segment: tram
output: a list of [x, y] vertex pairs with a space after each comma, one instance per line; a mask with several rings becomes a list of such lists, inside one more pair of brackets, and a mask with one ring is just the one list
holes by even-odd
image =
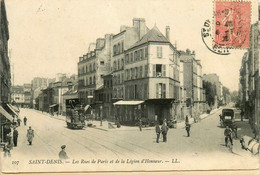
[[80, 104], [79, 99], [67, 99], [66, 102], [66, 119], [67, 127], [71, 129], [82, 129], [85, 125], [85, 116], [84, 112], [85, 112], [83, 105]]

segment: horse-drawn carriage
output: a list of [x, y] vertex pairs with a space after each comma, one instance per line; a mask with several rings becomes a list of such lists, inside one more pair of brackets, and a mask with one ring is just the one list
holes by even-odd
[[227, 127], [226, 126], [232, 127], [234, 120], [234, 110], [232, 109], [223, 109], [222, 111], [221, 120], [220, 118], [221, 122], [221, 126]]

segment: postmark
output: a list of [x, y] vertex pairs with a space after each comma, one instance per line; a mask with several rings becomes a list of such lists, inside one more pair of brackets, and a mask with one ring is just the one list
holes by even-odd
[[214, 40], [213, 45], [219, 47], [225, 47], [234, 48], [245, 49], [250, 47], [250, 29], [251, 7], [251, 2], [239, 1], [223, 1], [217, 0], [213, 2], [215, 6], [214, 13]]

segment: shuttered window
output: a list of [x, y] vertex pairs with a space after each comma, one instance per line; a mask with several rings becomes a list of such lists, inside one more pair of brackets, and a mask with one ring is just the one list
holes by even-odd
[[166, 65], [162, 65], [162, 76], [165, 77], [166, 75]]
[[143, 67], [141, 66], [140, 65], [139, 72], [139, 78], [142, 78], [143, 71]]

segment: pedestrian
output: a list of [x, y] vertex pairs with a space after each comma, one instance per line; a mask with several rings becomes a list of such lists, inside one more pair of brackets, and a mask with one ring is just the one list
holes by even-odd
[[65, 159], [69, 159], [69, 157], [68, 157], [66, 152], [65, 151], [66, 145], [62, 145], [61, 148], [62, 149], [59, 153], [59, 158], [65, 160]]
[[141, 132], [142, 130], [142, 121], [140, 117], [139, 122], [139, 128]]
[[243, 121], [244, 111], [242, 110], [240, 114], [241, 118], [241, 121]]
[[22, 120], [18, 117], [17, 121], [18, 125], [19, 127], [21, 122], [21, 121]]
[[12, 139], [11, 133], [10, 132], [7, 136], [7, 143], [5, 143], [4, 148], [4, 156], [5, 158], [8, 154], [8, 157], [11, 157], [11, 149], [13, 148]]
[[32, 145], [32, 143], [34, 136], [34, 130], [31, 129], [31, 125], [27, 131], [27, 140], [29, 143], [29, 145]]
[[13, 133], [13, 139], [14, 147], [18, 146], [17, 145], [18, 135], [18, 130], [17, 132], [16, 128], [14, 128]]
[[166, 123], [166, 122], [165, 120], [161, 128], [162, 133], [163, 137], [163, 142], [167, 142], [167, 137], [168, 127]]
[[158, 122], [157, 121], [155, 128], [156, 133], [157, 137], [156, 142], [159, 143], [159, 141], [161, 130]]
[[187, 137], [190, 137], [190, 129], [191, 125], [188, 123], [186, 123], [186, 128], [185, 126], [187, 133]]
[[185, 119], [185, 124], [189, 123], [189, 120], [187, 115]]
[[23, 120], [24, 120], [24, 124], [26, 127], [27, 120], [26, 115]]
[[226, 126], [226, 128], [224, 132], [225, 138], [225, 146], [227, 146], [228, 140], [229, 139], [231, 143], [232, 146], [233, 144], [232, 137], [231, 133], [232, 135], [232, 130], [228, 127], [230, 126]]

